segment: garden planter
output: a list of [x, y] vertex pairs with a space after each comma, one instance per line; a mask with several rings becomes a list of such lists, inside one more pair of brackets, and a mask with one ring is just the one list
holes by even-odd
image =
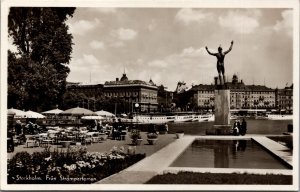
[[147, 140], [149, 144], [149, 145], [153, 145], [156, 144], [156, 143], [158, 139], [147, 139]]
[[177, 139], [179, 139], [183, 137], [184, 136], [184, 132], [177, 132], [176, 135]]
[[162, 135], [167, 133], [167, 131], [158, 131], [160, 132], [158, 133]]
[[140, 145], [143, 140], [144, 139], [132, 139], [132, 144], [135, 145]]

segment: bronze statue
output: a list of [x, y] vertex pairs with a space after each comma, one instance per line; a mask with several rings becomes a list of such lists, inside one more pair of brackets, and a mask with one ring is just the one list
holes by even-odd
[[218, 51], [218, 53], [211, 53], [208, 49], [206, 45], [206, 49], [209, 54], [217, 57], [217, 69], [219, 77], [220, 83], [221, 81], [221, 74], [222, 72], [223, 80], [223, 84], [225, 84], [225, 74], [224, 76], [225, 72], [224, 61], [225, 55], [231, 51], [232, 50], [233, 42], [234, 41], [231, 41], [231, 45], [230, 47], [227, 51], [223, 52], [222, 53], [222, 48], [223, 47], [219, 46]]

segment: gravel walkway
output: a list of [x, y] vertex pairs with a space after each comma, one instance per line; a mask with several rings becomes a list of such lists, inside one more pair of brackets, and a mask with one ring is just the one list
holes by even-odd
[[[154, 145], [149, 145], [147, 141], [147, 137], [146, 132], [141, 132], [141, 135], [143, 139], [143, 140], [141, 144], [142, 145], [136, 146], [131, 145], [131, 141], [130, 136], [131, 135], [127, 134], [125, 140], [115, 140], [107, 139], [106, 141], [102, 141], [99, 143], [94, 143], [90, 145], [87, 145], [87, 150], [90, 152], [107, 152], [111, 150], [114, 146], [119, 147], [123, 146], [127, 152], [127, 148], [131, 147], [135, 148], [137, 154], [138, 153], [145, 153], [147, 157], [148, 156], [149, 156], [156, 152], [175, 140], [175, 134], [170, 134], [160, 135], [159, 134], [157, 143]], [[24, 145], [20, 145], [15, 147], [15, 149], [13, 153], [7, 153], [7, 158], [12, 158], [17, 152], [26, 151], [29, 153], [37, 152], [41, 152], [45, 149], [42, 147], [30, 147], [28, 148]], [[56, 148], [60, 150], [66, 150], [66, 148], [63, 148], [59, 145], [51, 145], [51, 150], [53, 150]]]

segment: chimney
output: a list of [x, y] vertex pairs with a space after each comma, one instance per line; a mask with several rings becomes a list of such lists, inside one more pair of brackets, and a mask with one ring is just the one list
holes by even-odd
[[119, 78], [116, 78], [116, 81], [119, 81]]

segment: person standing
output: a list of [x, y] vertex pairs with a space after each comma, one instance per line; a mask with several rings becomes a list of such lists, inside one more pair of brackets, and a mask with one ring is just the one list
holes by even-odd
[[21, 134], [22, 134], [22, 125], [20, 120], [17, 120], [16, 123], [15, 127], [15, 131], [17, 136]]
[[169, 128], [168, 130], [168, 125], [169, 124], [165, 123], [165, 130], [167, 134], [168, 132]]
[[238, 136], [239, 134], [239, 128], [240, 124], [239, 124], [238, 120], [235, 120], [235, 122], [233, 126], [233, 130], [232, 131], [233, 135]]
[[28, 130], [29, 134], [33, 135], [34, 133], [34, 127], [32, 122], [30, 121], [29, 120], [28, 126]]
[[112, 128], [112, 136], [113, 140], [115, 140], [117, 136], [118, 126], [118, 122], [117, 124], [116, 119], [113, 119]]
[[243, 119], [241, 125], [240, 135], [241, 134], [243, 137], [246, 133], [247, 129], [247, 123], [243, 117]]
[[237, 122], [237, 126], [239, 134], [238, 135], [240, 134], [241, 128], [241, 123], [239, 119]]

